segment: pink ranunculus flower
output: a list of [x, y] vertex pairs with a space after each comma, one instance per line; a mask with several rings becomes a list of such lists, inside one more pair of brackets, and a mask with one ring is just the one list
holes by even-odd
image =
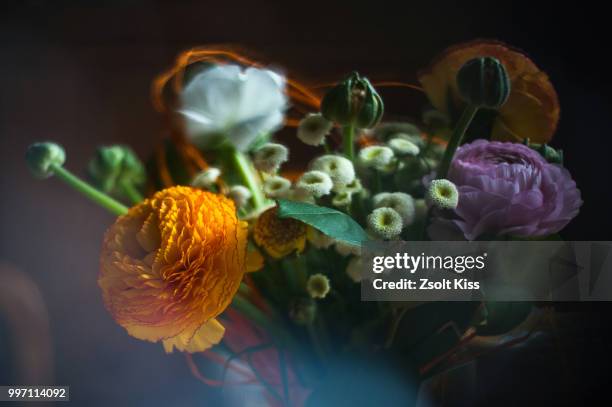
[[580, 192], [568, 171], [563, 167], [549, 163], [535, 151], [525, 145], [516, 143], [478, 140], [458, 148], [449, 170], [448, 179], [457, 185], [459, 192], [459, 202], [452, 222], [462, 231], [466, 239], [473, 240], [482, 235], [510, 235], [520, 237], [546, 236], [558, 232], [573, 218], [577, 215], [582, 202]]

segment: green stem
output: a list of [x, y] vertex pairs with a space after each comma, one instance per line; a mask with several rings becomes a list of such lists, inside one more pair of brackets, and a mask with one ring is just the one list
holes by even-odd
[[128, 209], [127, 207], [83, 181], [62, 166], [55, 164], [51, 164], [50, 168], [56, 176], [70, 186], [90, 199], [116, 215], [123, 215], [127, 213]]
[[128, 182], [121, 182], [120, 187], [121, 191], [128, 197], [133, 204], [137, 204], [143, 201], [144, 199], [142, 195], [140, 193], [134, 186], [134, 185]]
[[452, 134], [438, 169], [437, 175], [437, 179], [446, 178], [452, 160], [457, 149], [461, 143], [465, 133], [476, 114], [478, 110], [478, 107], [473, 105], [468, 105], [463, 112]]
[[251, 164], [244, 154], [235, 149], [231, 151], [231, 155], [234, 165], [246, 187], [251, 191], [253, 205], [255, 210], [262, 208], [266, 201], [259, 181]]
[[352, 125], [348, 125], [343, 128], [343, 150], [346, 157], [352, 161], [354, 160], [354, 145], [355, 127]]
[[290, 268], [287, 274], [292, 275], [292, 283], [294, 286], [294, 292], [297, 294], [303, 294], [307, 285], [308, 275], [307, 259], [305, 254], [297, 255], [294, 261], [294, 267]]
[[377, 193], [382, 192], [382, 186], [383, 188], [382, 181], [382, 177], [380, 172], [379, 171], [375, 171], [375, 188]]

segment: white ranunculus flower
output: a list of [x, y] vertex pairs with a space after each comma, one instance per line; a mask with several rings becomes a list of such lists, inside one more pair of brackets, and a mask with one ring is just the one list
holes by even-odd
[[285, 78], [281, 75], [269, 70], [250, 67], [245, 69], [235, 65], [217, 65], [203, 71], [190, 80], [183, 90], [180, 96], [181, 107], [179, 111], [184, 117], [187, 135], [192, 142], [202, 148], [211, 147], [217, 145], [226, 139], [240, 151], [246, 151], [259, 135], [275, 131], [282, 125], [287, 104], [287, 97], [285, 93]]

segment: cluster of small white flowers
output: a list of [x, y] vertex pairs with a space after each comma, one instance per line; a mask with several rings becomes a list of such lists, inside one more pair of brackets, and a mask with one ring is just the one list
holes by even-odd
[[[241, 153], [251, 154], [253, 167], [259, 171], [254, 178], [261, 178], [261, 189], [269, 200], [286, 199], [315, 204], [332, 205], [348, 213], [356, 213], [358, 219], [363, 216], [363, 200], [367, 198], [373, 209], [366, 219], [368, 234], [372, 237], [388, 240], [397, 239], [406, 227], [426, 218], [430, 205], [442, 209], [453, 209], [457, 207], [459, 196], [456, 186], [448, 180], [432, 180], [433, 176], [427, 178], [425, 199], [414, 199], [410, 194], [402, 192], [381, 192], [392, 182], [407, 191], [423, 191], [422, 174], [437, 167], [443, 147], [426, 141], [418, 126], [406, 123], [388, 123], [361, 130], [370, 136], [370, 141], [378, 140], [379, 144], [368, 146], [360, 149], [354, 162], [339, 154], [325, 154], [314, 159], [306, 171], [294, 182], [278, 174], [279, 168], [290, 158], [287, 146], [271, 142], [261, 145], [262, 137], [268, 137], [282, 126], [288, 106], [285, 77], [270, 70], [225, 65], [212, 67], [199, 74], [187, 83], [180, 96], [180, 110], [188, 138], [199, 147], [204, 148], [231, 145]], [[349, 257], [346, 272], [353, 282], [359, 281], [363, 263], [360, 246], [335, 240], [309, 225], [307, 239], [312, 246], [319, 249], [334, 248], [342, 256]], [[335, 125], [320, 113], [308, 113], [297, 125], [297, 139], [310, 146], [326, 146], [326, 139]], [[242, 185], [233, 185], [225, 192], [244, 213], [249, 200], [261, 201], [259, 191], [252, 191]], [[190, 185], [202, 189], [215, 190], [222, 171], [217, 168], [211, 167], [195, 175]], [[329, 280], [324, 274], [314, 274], [307, 280], [306, 289], [312, 298], [323, 299], [330, 290]], [[422, 119], [431, 128], [447, 124], [448, 118], [436, 111], [429, 111]], [[371, 174], [377, 176], [377, 194], [370, 198], [370, 191], [364, 188], [358, 175], [366, 182]]]

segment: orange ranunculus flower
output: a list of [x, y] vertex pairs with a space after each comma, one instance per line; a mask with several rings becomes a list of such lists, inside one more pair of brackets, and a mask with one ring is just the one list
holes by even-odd
[[538, 68], [526, 55], [500, 42], [477, 40], [452, 47], [446, 50], [425, 70], [419, 73], [419, 80], [433, 106], [444, 113], [449, 113], [449, 106], [460, 107], [462, 103], [457, 89], [456, 76], [458, 71], [464, 63], [473, 58], [481, 56], [490, 56], [499, 59], [505, 66], [511, 81], [511, 92], [508, 100], [500, 110], [492, 129], [492, 138], [497, 140], [520, 141], [528, 137], [532, 142], [545, 143], [551, 140], [556, 129], [560, 113], [560, 109], [557, 94], [547, 75]]
[[134, 337], [154, 342], [161, 341], [166, 351], [171, 352], [175, 346], [180, 351], [194, 352], [202, 351], [219, 342], [224, 335], [224, 328], [215, 318], [229, 305], [240, 284], [245, 271], [248, 224], [237, 219], [234, 202], [223, 196], [188, 187], [178, 186], [160, 191], [145, 201], [131, 208], [127, 214], [118, 218], [106, 233], [102, 249], [98, 282], [102, 290], [104, 302], [116, 321]]
[[295, 252], [303, 252], [306, 241], [306, 224], [294, 219], [288, 218], [279, 218], [277, 215], [277, 206], [267, 210], [260, 215], [254, 225], [253, 234], [256, 244], [265, 250], [270, 257], [277, 258], [281, 258]]

